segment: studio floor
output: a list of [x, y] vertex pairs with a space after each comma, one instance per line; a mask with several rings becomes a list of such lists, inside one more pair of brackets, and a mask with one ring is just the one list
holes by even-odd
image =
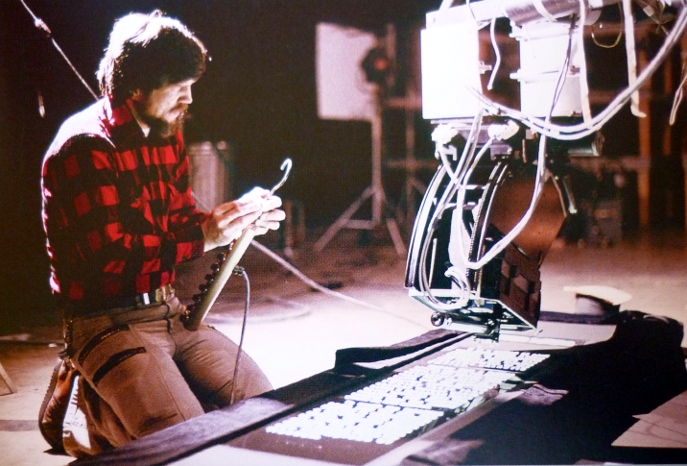
[[[241, 263], [247, 269], [251, 288], [249, 316], [246, 328], [244, 349], [263, 369], [276, 388], [333, 367], [335, 350], [348, 347], [388, 345], [416, 336], [432, 328], [429, 309], [409, 298], [404, 286], [405, 258], [398, 255], [388, 239], [382, 233], [367, 246], [360, 246], [353, 231], [342, 231], [323, 251], [316, 253], [311, 242], [305, 241], [295, 248], [289, 260], [301, 273], [333, 292], [317, 291], [263, 249], [250, 248]], [[637, 310], [687, 321], [687, 250], [684, 232], [669, 234], [653, 234], [624, 240], [609, 247], [583, 247], [556, 242], [542, 265], [542, 310], [575, 313], [575, 296], [564, 287], [603, 284], [630, 293], [632, 298], [621, 306], [621, 310]], [[16, 392], [0, 395], [0, 463], [7, 466], [47, 466], [68, 464], [72, 458], [46, 453], [48, 446], [39, 433], [36, 417], [61, 345], [61, 329], [57, 326], [27, 328], [21, 332], [0, 336], [0, 362]], [[238, 342], [240, 335], [246, 285], [241, 278], [233, 277], [206, 320]], [[183, 299], [189, 299], [214, 259], [210, 257], [182, 270], [177, 288]]]

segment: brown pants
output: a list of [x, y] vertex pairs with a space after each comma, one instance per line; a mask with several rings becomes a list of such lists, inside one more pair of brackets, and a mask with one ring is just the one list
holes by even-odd
[[245, 354], [241, 355], [238, 381], [232, 381], [238, 346], [218, 331], [204, 324], [196, 331], [185, 330], [180, 318], [185, 306], [175, 296], [165, 304], [139, 309], [118, 309], [104, 316], [76, 319], [71, 324], [71, 360], [83, 379], [92, 387], [105, 405], [91, 410], [92, 420], [99, 432], [115, 447], [132, 440], [205, 413], [203, 406], [223, 407], [229, 404], [233, 384], [236, 383], [235, 401], [258, 395], [271, 389], [271, 384], [253, 360]]

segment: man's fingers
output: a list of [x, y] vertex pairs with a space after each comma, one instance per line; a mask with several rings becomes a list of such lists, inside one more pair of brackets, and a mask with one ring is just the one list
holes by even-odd
[[236, 220], [232, 223], [232, 227], [235, 227], [241, 230], [243, 230], [249, 227], [257, 221], [259, 220], [261, 213], [260, 211], [245, 215]]
[[213, 215], [218, 216], [225, 216], [233, 214], [237, 216], [246, 214], [250, 212], [260, 210], [264, 212], [276, 209], [282, 205], [282, 201], [279, 196], [269, 195], [269, 192], [261, 188], [257, 188], [246, 194], [239, 199], [221, 204], [213, 209]]
[[275, 221], [283, 221], [286, 217], [285, 211], [279, 209], [275, 209], [267, 212], [262, 213], [259, 218], [260, 220]]
[[273, 195], [264, 199], [263, 209], [264, 211], [268, 211], [273, 210], [278, 208], [282, 206], [282, 201], [280, 197], [278, 196]]
[[211, 211], [211, 218], [203, 224], [203, 231], [206, 241], [206, 250], [226, 244], [240, 237], [243, 231], [249, 228], [254, 229], [256, 234], [263, 234], [270, 230], [275, 230], [279, 228], [279, 222], [285, 219], [285, 213], [277, 208], [283, 203], [278, 196], [271, 196], [268, 191], [262, 188], [256, 188], [239, 199], [219, 205]]
[[224, 204], [214, 209], [212, 214], [219, 228], [225, 228], [238, 219], [242, 219], [245, 217], [252, 216], [252, 220], [245, 224], [245, 227], [254, 221], [262, 212], [262, 203], [258, 200], [253, 200], [251, 201], [235, 201]]
[[259, 187], [254, 187], [252, 190], [241, 196], [240, 200], [249, 200], [263, 198], [267, 197], [269, 195], [269, 191], [267, 189]]
[[[260, 220], [255, 223], [253, 228], [257, 230], [264, 230], [265, 233], [268, 230], [278, 230], [280, 226], [280, 222], [274, 222], [260, 221]], [[260, 234], [265, 234], [263, 233], [257, 233]]]
[[264, 213], [258, 218], [254, 224], [254, 227], [262, 231], [262, 233], [255, 232], [258, 234], [263, 234], [267, 232], [267, 230], [278, 230], [280, 226], [280, 222], [284, 220], [286, 216], [285, 211], [276, 209]]

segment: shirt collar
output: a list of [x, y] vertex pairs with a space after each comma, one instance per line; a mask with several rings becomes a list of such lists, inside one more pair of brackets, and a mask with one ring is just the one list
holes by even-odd
[[135, 120], [138, 124], [141, 130], [146, 138], [150, 135], [151, 127], [142, 120], [140, 116], [136, 110], [132, 99], [127, 99], [126, 104], [131, 114]]
[[133, 103], [128, 100], [122, 104], [115, 107], [110, 100], [106, 106], [106, 118], [110, 131], [115, 139], [120, 141], [132, 139], [146, 138], [146, 134], [132, 111]]

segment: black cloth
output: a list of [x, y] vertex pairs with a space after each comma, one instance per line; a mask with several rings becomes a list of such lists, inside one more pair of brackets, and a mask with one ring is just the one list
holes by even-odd
[[409, 340], [386, 347], [358, 347], [341, 349], [336, 351], [335, 367], [340, 367], [347, 364], [382, 361], [390, 359], [409, 355], [441, 343], [465, 336], [465, 332], [447, 330], [445, 329], [436, 329]]
[[636, 422], [635, 415], [648, 413], [687, 389], [687, 371], [681, 345], [683, 334], [682, 324], [672, 319], [651, 316], [637, 311], [624, 311], [619, 314], [617, 327], [612, 337], [607, 341], [553, 353], [554, 363], [559, 368], [543, 378], [519, 397], [506, 403], [452, 434], [449, 438], [405, 459], [402, 466], [473, 464], [573, 464], [581, 461], [641, 463], [687, 463], [686, 450], [625, 448], [611, 446], [612, 442]]

